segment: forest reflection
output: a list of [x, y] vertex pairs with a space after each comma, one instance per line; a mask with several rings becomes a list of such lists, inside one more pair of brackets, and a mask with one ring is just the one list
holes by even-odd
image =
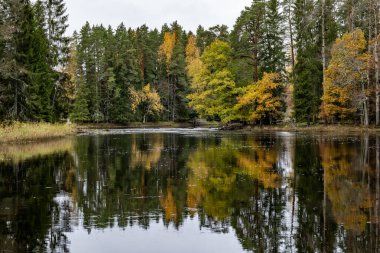
[[137, 226], [148, 230], [151, 223], [161, 222], [167, 227], [172, 226], [180, 231], [186, 219], [199, 219], [199, 227], [218, 233], [235, 233], [242, 247], [247, 251], [270, 252], [379, 252], [379, 225], [380, 173], [379, 137], [365, 135], [338, 137], [323, 135], [316, 136], [299, 134], [266, 133], [258, 135], [228, 134], [188, 135], [155, 133], [147, 134], [84, 136], [42, 144], [33, 144], [33, 148], [27, 147], [1, 147], [0, 165], [0, 249], [7, 252], [44, 251], [70, 252], [70, 244], [66, 236], [79, 226], [89, 232], [113, 227], [124, 228]]

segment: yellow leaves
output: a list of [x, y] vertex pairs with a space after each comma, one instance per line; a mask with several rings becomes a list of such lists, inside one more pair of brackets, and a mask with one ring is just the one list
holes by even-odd
[[322, 97], [321, 117], [326, 118], [338, 117], [343, 120], [349, 117], [350, 114], [354, 112], [354, 109], [350, 108], [351, 99], [350, 92], [350, 86], [342, 87], [335, 85], [333, 85], [330, 78], [326, 78], [324, 85], [324, 94]]
[[189, 65], [191, 61], [195, 59], [200, 57], [200, 51], [197, 47], [196, 42], [196, 38], [194, 35], [190, 35], [188, 41], [186, 48], [186, 59], [187, 65]]
[[186, 47], [186, 67], [187, 73], [192, 80], [191, 81], [191, 85], [194, 90], [196, 90], [199, 85], [200, 81], [201, 83], [200, 76], [201, 71], [202, 73], [203, 64], [200, 58], [200, 52], [196, 45], [196, 38], [194, 35], [190, 35], [187, 46]]
[[243, 154], [239, 154], [237, 159], [239, 167], [240, 167], [244, 170], [244, 174], [246, 174], [253, 178], [255, 178], [261, 182], [265, 188], [275, 188], [279, 187], [279, 181], [280, 177], [278, 173], [269, 172], [277, 161], [277, 152], [274, 150], [257, 150], [256, 156], [251, 156]]
[[210, 71], [211, 73], [220, 69], [228, 68], [227, 67], [230, 62], [231, 58], [232, 50], [231, 46], [227, 43], [219, 40], [217, 38], [211, 45], [206, 48], [201, 58], [203, 62]]
[[232, 104], [235, 100], [234, 92], [235, 88], [235, 84], [232, 73], [228, 66], [231, 56], [230, 58], [231, 49], [229, 44], [221, 41], [217, 40], [207, 47], [200, 60], [197, 56], [196, 50], [193, 49], [195, 43], [193, 39], [190, 39], [187, 52], [189, 52], [188, 58], [190, 65], [187, 70], [191, 72], [192, 82], [192, 92], [188, 97], [190, 101], [189, 105], [203, 117], [213, 117], [217, 116], [224, 122], [228, 121], [232, 112], [233, 104]]
[[139, 106], [141, 106], [143, 111], [144, 115], [152, 115], [160, 113], [164, 108], [162, 104], [161, 103], [160, 97], [156, 90], [153, 88], [151, 88], [150, 84], [146, 84], [141, 91], [136, 91], [133, 87], [132, 89], [131, 87], [129, 91], [132, 103], [131, 106], [132, 106], [132, 110], [135, 112]]
[[238, 97], [238, 102], [234, 109], [239, 111], [247, 107], [246, 118], [251, 121], [259, 121], [264, 119], [268, 117], [274, 119], [279, 117], [282, 105], [282, 100], [277, 91], [282, 88], [282, 84], [277, 81], [279, 79], [279, 75], [275, 73], [264, 73], [263, 78], [259, 81], [247, 87], [242, 96]]
[[372, 207], [372, 205], [367, 185], [363, 184], [362, 177], [357, 177], [354, 164], [352, 160], [356, 155], [358, 150], [350, 146], [341, 145], [337, 146], [327, 141], [322, 141], [320, 145], [320, 151], [324, 173], [324, 182], [327, 195], [331, 203], [333, 214], [337, 222], [344, 224], [345, 228], [361, 234], [364, 231], [368, 218], [364, 209]]
[[177, 212], [177, 206], [175, 202], [175, 199], [173, 195], [171, 187], [170, 188], [170, 184], [167, 188], [167, 192], [165, 196], [160, 199], [160, 203], [165, 212], [165, 218], [167, 222], [172, 221], [177, 222], [178, 215]]
[[[342, 37], [337, 39], [332, 49], [332, 58], [329, 66], [325, 73], [325, 80], [323, 84], [324, 92], [322, 99], [322, 103], [320, 116], [327, 119], [333, 120], [337, 118], [342, 119], [348, 118], [355, 110], [352, 97], [358, 97], [358, 93], [365, 96], [366, 91], [362, 91], [362, 85], [366, 80], [370, 57], [365, 51], [366, 49], [366, 40], [363, 33], [359, 28], [350, 33], [346, 33]], [[358, 104], [363, 103], [363, 101], [359, 99]]]
[[146, 170], [149, 171], [157, 165], [161, 158], [162, 150], [163, 152], [164, 146], [163, 139], [161, 135], [156, 134], [151, 136], [153, 137], [148, 140], [151, 148], [147, 150], [143, 149], [142, 151], [140, 144], [136, 138], [136, 136], [132, 136], [131, 153], [132, 154], [128, 164], [131, 169], [134, 169], [140, 166]]
[[141, 92], [134, 89], [135, 88], [130, 88], [129, 91], [130, 96], [131, 100], [131, 103], [132, 111], [135, 112], [142, 101], [142, 94]]
[[159, 54], [162, 59], [165, 60], [166, 64], [169, 65], [170, 65], [172, 58], [174, 49], [176, 42], [176, 33], [174, 32], [166, 32], [164, 36], [164, 41], [162, 45], [160, 46], [159, 50]]

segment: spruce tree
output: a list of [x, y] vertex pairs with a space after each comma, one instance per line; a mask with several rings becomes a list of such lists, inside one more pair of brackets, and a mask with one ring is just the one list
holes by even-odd
[[70, 115], [70, 119], [75, 122], [87, 122], [91, 120], [91, 118], [88, 106], [88, 101], [89, 91], [88, 87], [84, 81], [82, 77], [79, 82], [79, 89], [76, 95], [76, 99], [74, 104], [72, 113]]
[[314, 0], [295, 0], [294, 17], [296, 35], [297, 60], [294, 71], [294, 103], [295, 117], [298, 122], [306, 122], [309, 124], [312, 122], [316, 122], [319, 111], [320, 101], [322, 94], [322, 76], [323, 78], [322, 62], [320, 57], [321, 53], [321, 45], [318, 41], [320, 29], [318, 31], [318, 18], [313, 18], [314, 10]]
[[30, 81], [28, 92], [29, 99], [28, 100], [28, 105], [30, 112], [29, 118], [39, 121], [46, 121], [51, 122], [53, 118], [52, 98], [54, 86], [54, 78], [53, 80], [54, 73], [48, 63], [49, 55], [49, 45], [44, 28], [45, 24], [44, 15], [44, 8], [41, 1], [37, 1], [33, 7], [29, 9], [31, 18], [27, 25], [32, 26], [28, 32], [30, 35], [30, 44], [28, 45], [27, 66], [29, 71]]
[[69, 38], [65, 34], [68, 27], [68, 16], [66, 13], [66, 8], [64, 0], [45, 0], [46, 11], [47, 33], [50, 46], [51, 60], [51, 65], [54, 67], [61, 65], [62, 66], [67, 63], [67, 58], [69, 51]]
[[262, 61], [262, 71], [268, 73], [273, 73], [284, 74], [285, 70], [285, 61], [286, 61], [284, 45], [284, 38], [285, 36], [283, 26], [284, 19], [280, 12], [280, 5], [279, 0], [268, 0], [266, 4], [265, 19], [264, 31], [263, 40], [263, 49], [264, 49], [260, 58], [260, 61]]

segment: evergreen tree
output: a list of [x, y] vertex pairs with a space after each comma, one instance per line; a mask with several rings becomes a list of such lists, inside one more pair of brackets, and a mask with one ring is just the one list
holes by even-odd
[[265, 25], [263, 43], [263, 47], [264, 49], [260, 61], [262, 61], [262, 71], [268, 73], [277, 73], [284, 74], [285, 70], [285, 65], [286, 57], [285, 59], [284, 38], [285, 36], [283, 26], [284, 19], [280, 12], [280, 5], [279, 0], [269, 0], [266, 4], [265, 19]]
[[49, 45], [44, 28], [44, 9], [41, 1], [37, 1], [33, 8], [28, 10], [31, 16], [31, 20], [26, 24], [32, 27], [26, 32], [30, 34], [30, 43], [28, 46], [28, 54], [27, 67], [29, 71], [30, 81], [28, 92], [29, 99], [28, 101], [28, 105], [30, 112], [29, 118], [34, 120], [51, 122], [53, 118], [52, 98], [54, 86], [54, 73], [48, 64], [49, 54]]
[[79, 89], [76, 95], [76, 99], [73, 108], [73, 110], [70, 116], [70, 119], [75, 122], [87, 122], [91, 120], [91, 118], [88, 105], [88, 98], [90, 91], [89, 93], [88, 87], [82, 78], [79, 82]]
[[[186, 97], [188, 92], [188, 88], [186, 74], [185, 49], [183, 31], [181, 25], [180, 27], [175, 21], [171, 26], [171, 31], [164, 34], [164, 40], [159, 50], [160, 63], [162, 71], [160, 78], [160, 87], [159, 91], [164, 104], [167, 110], [166, 119], [172, 121], [181, 120], [187, 118], [188, 111]], [[177, 117], [181, 115], [182, 118]]]
[[68, 27], [68, 16], [66, 13], [66, 9], [64, 0], [45, 0], [46, 13], [47, 33], [50, 46], [50, 51], [51, 55], [50, 57], [52, 66], [56, 67], [60, 65], [63, 66], [67, 63], [67, 59], [69, 51], [69, 38], [65, 34]]
[[21, 0], [13, 0], [11, 1], [4, 1], [0, 6], [0, 67], [0, 119], [17, 120], [25, 120], [26, 118], [27, 101], [26, 92], [28, 85], [27, 75], [24, 61], [19, 60], [23, 58], [21, 54], [25, 54], [25, 49], [21, 50], [22, 35], [21, 28], [23, 24], [25, 9], [29, 2]]
[[114, 57], [114, 67], [113, 71], [115, 76], [115, 87], [112, 98], [112, 102], [111, 117], [112, 121], [121, 123], [131, 121], [133, 120], [132, 116], [131, 105], [130, 107], [131, 102], [129, 96], [129, 90], [131, 87], [140, 86], [140, 71], [138, 62], [138, 58], [136, 46], [133, 42], [135, 38], [135, 35], [132, 31], [128, 32], [123, 23], [116, 29], [115, 36], [115, 49], [118, 53], [117, 54], [113, 53]]
[[218, 25], [211, 27], [207, 30], [203, 27], [201, 25], [197, 27], [196, 35], [197, 41], [197, 45], [201, 52], [202, 54], [204, 50], [204, 49], [212, 43], [217, 39], [221, 40], [222, 41], [229, 42], [230, 33], [229, 35], [228, 27], [225, 25]]
[[264, 1], [260, 0], [254, 0], [250, 6], [245, 8], [237, 20], [231, 35], [231, 41], [234, 52], [234, 58], [243, 59], [248, 63], [241, 66], [245, 68], [249, 65], [253, 66], [250, 72], [252, 76], [251, 79], [255, 82], [259, 80], [263, 73], [262, 71], [264, 63], [261, 58], [264, 54], [265, 49], [263, 47], [264, 43], [265, 25], [265, 12], [266, 6]]
[[314, 2], [311, 0], [296, 0], [294, 10], [294, 19], [296, 35], [297, 60], [294, 71], [294, 103], [295, 117], [298, 122], [307, 122], [309, 125], [311, 121], [315, 122], [319, 113], [320, 99], [322, 95], [322, 85], [323, 73], [322, 62], [320, 57], [321, 51], [321, 45], [318, 41], [319, 36], [319, 32], [317, 24], [317, 19], [314, 18]]

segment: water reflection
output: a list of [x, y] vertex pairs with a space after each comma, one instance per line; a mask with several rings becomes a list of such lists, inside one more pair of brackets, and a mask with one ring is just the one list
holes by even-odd
[[[117, 234], [111, 228], [136, 231], [141, 228], [159, 234], [164, 232], [156, 229], [157, 224], [184, 232], [177, 240], [188, 238], [187, 227], [196, 222], [200, 230], [211, 232], [198, 237], [202, 240], [211, 240], [210, 234], [231, 234], [241, 245], [240, 251], [263, 252], [379, 252], [380, 149], [380, 138], [366, 135], [346, 137], [318, 136], [269, 133], [257, 135], [235, 135], [215, 133], [204, 135], [183, 135], [175, 133], [139, 133], [141, 134], [85, 136], [26, 146], [8, 146], [0, 148], [0, 252], [46, 252], [73, 252], [69, 239], [84, 230], [89, 234], [102, 230]], [[229, 252], [222, 242], [218, 247], [218, 252]], [[157, 244], [154, 251], [160, 252], [165, 250]], [[81, 243], [86, 244], [86, 236]]]

